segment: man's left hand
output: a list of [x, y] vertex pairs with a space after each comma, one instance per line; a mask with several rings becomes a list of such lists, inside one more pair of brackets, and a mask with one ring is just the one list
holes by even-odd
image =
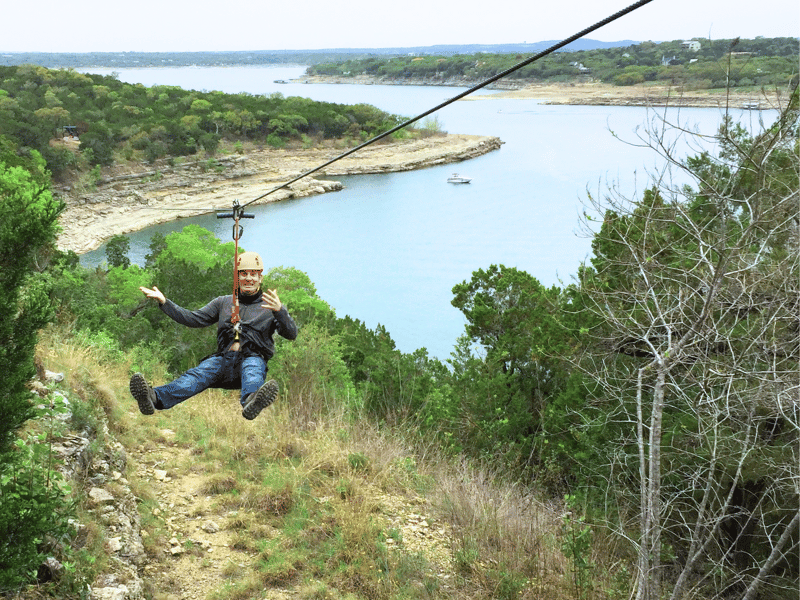
[[275, 289], [268, 289], [267, 291], [262, 293], [262, 301], [265, 302], [261, 306], [275, 312], [279, 311], [282, 307], [282, 304], [279, 298]]

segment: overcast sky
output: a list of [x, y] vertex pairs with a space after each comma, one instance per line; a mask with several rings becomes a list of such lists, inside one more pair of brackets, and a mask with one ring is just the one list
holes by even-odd
[[[0, 52], [179, 51], [400, 47], [472, 43], [486, 44], [532, 42], [563, 39], [632, 4], [634, 0], [489, 0], [482, 2], [459, 0], [405, 0], [401, 2], [374, 0], [192, 0], [137, 0], [127, 3], [92, 0], [38, 0], [34, 3], [6, 2], [0, 14]], [[795, 0], [656, 0], [587, 36], [605, 42], [625, 39], [663, 41], [696, 37], [712, 38], [800, 36], [800, 4]]]

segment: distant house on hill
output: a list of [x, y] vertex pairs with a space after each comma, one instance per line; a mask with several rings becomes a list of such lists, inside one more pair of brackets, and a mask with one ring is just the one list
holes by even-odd
[[701, 49], [701, 42], [694, 40], [689, 41], [683, 41], [681, 45], [682, 49], [691, 51], [696, 52]]
[[61, 127], [61, 131], [62, 137], [67, 137], [75, 139], [78, 139], [78, 130], [77, 126], [67, 125]]
[[578, 69], [578, 71], [582, 74], [589, 74], [591, 71], [591, 69], [586, 67], [581, 63], [575, 62], [571, 62], [570, 65]]

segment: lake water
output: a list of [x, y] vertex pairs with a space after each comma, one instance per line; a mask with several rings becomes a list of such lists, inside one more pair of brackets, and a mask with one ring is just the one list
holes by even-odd
[[[320, 196], [251, 207], [257, 218], [245, 221], [241, 246], [261, 253], [268, 266], [293, 266], [309, 274], [320, 294], [339, 314], [363, 320], [369, 328], [384, 324], [401, 351], [410, 352], [423, 347], [439, 359], [447, 359], [466, 321], [450, 303], [454, 284], [470, 279], [473, 271], [497, 263], [527, 271], [546, 286], [566, 284], [590, 252], [590, 241], [576, 233], [588, 187], [594, 195], [612, 183], [630, 198], [645, 189], [649, 174], [663, 169], [663, 161], [650, 150], [618, 140], [637, 141], [636, 130], [645, 127], [655, 114], [639, 107], [544, 106], [533, 100], [495, 100], [458, 101], [435, 114], [447, 132], [497, 136], [505, 142], [499, 151], [462, 163], [403, 173], [341, 177], [345, 190]], [[411, 118], [458, 94], [462, 89], [437, 87], [330, 85], [273, 82], [301, 77], [304, 67], [198, 67], [153, 69], [117, 69], [120, 80], [132, 83], [174, 85], [189, 89], [258, 94], [279, 93], [345, 104], [366, 103]], [[214, 231], [223, 242], [231, 239], [231, 222], [209, 215], [152, 227], [131, 235], [131, 259], [142, 265], [152, 233], [178, 230], [192, 222]], [[716, 109], [683, 109], [669, 117], [706, 134], [714, 134], [722, 118]], [[106, 259], [103, 248], [82, 257], [82, 264], [92, 266]], [[473, 179], [469, 185], [447, 184], [446, 178], [456, 171]], [[738, 116], [750, 126], [759, 113], [742, 111]], [[113, 69], [95, 69], [88, 72], [110, 74]], [[243, 204], [253, 198], [229, 198]], [[220, 293], [230, 284], [221, 282]]]

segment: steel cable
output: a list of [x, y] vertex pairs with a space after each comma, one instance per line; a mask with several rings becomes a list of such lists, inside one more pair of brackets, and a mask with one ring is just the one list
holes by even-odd
[[457, 95], [422, 113], [374, 137], [328, 161], [289, 180], [242, 205], [243, 208], [316, 172], [358, 151], [371, 144], [388, 136], [470, 94], [548, 55], [596, 30], [649, 3], [654, 0], [639, 0], [639, 1], [563, 40], [500, 73], [493, 76]]

